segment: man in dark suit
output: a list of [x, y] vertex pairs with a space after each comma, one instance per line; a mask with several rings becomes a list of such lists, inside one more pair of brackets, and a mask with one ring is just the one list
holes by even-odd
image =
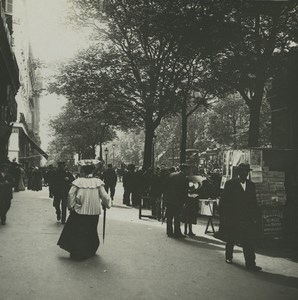
[[113, 168], [112, 164], [108, 164], [108, 169], [104, 171], [103, 176], [103, 180], [105, 184], [105, 189], [107, 193], [108, 193], [110, 189], [110, 195], [113, 202], [114, 199], [115, 189], [117, 182], [117, 176], [116, 172]]
[[239, 242], [243, 248], [243, 252], [247, 269], [253, 271], [260, 271], [261, 267], [256, 266], [255, 259], [254, 243], [255, 237], [255, 225], [257, 217], [257, 204], [255, 187], [254, 183], [247, 179], [250, 169], [250, 165], [242, 163], [237, 168], [238, 177], [237, 177], [226, 182], [222, 197], [220, 203], [220, 211], [226, 237], [226, 262], [230, 264], [233, 262], [233, 249], [236, 242]]
[[[186, 237], [182, 233], [180, 227], [180, 217], [183, 206], [187, 198], [189, 183], [187, 176], [190, 175], [190, 166], [186, 164], [181, 164], [179, 172], [171, 173], [165, 181], [164, 192], [164, 202], [166, 207], [167, 229], [167, 235], [170, 237], [181, 238]], [[174, 231], [173, 228], [173, 218], [174, 220]]]
[[[74, 180], [74, 176], [68, 171], [65, 168], [65, 162], [58, 162], [58, 167], [56, 171], [52, 173], [52, 190], [54, 198], [53, 203], [53, 205], [56, 211], [57, 218], [58, 222], [60, 219], [62, 224], [65, 224], [66, 220], [67, 198], [69, 190], [71, 186], [72, 181]], [[61, 210], [62, 212], [62, 217], [61, 214]]]
[[124, 172], [123, 177], [123, 185], [124, 189], [123, 200], [123, 204], [127, 205], [128, 206], [135, 205], [135, 201], [136, 193], [136, 180], [135, 165], [133, 164], [129, 164], [127, 167], [127, 171]]

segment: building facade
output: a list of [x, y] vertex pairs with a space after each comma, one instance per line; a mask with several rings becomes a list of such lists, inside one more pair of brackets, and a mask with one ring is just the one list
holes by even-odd
[[12, 12], [12, 25], [13, 47], [19, 69], [19, 74], [20, 86], [15, 98], [17, 103], [17, 114], [16, 119], [13, 125], [8, 147], [8, 156], [11, 161], [15, 160], [23, 165], [27, 169], [33, 166], [39, 166], [42, 155], [47, 158], [46, 154], [40, 147], [39, 125], [40, 121], [40, 95], [42, 88], [42, 83], [40, 74], [38, 61], [34, 59], [30, 43], [28, 20], [26, 0], [19, 0], [17, 1], [10, 1], [10, 8]]
[[13, 125], [17, 118], [17, 103], [15, 97], [19, 89], [20, 84], [19, 79], [19, 70], [12, 43], [12, 6], [11, 8], [12, 1], [6, 1], [0, 0], [0, 162], [6, 161], [8, 156], [8, 150], [9, 138], [12, 131]]

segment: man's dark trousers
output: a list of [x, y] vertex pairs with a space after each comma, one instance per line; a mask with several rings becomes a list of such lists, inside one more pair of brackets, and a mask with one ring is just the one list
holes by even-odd
[[[180, 221], [181, 209], [171, 205], [169, 205], [168, 204], [166, 213], [167, 223], [167, 235], [170, 236], [174, 235], [175, 236], [179, 236], [183, 233], [181, 233], [180, 224], [181, 226]], [[174, 220], [174, 233], [173, 230], [173, 218]]]
[[6, 219], [6, 215], [9, 209], [10, 209], [11, 203], [11, 199], [0, 199], [0, 217], [2, 222], [5, 223]]
[[[65, 223], [66, 219], [67, 201], [67, 196], [63, 196], [59, 195], [60, 196], [54, 196], [53, 206], [54, 206], [56, 210], [57, 220], [60, 220], [61, 217], [61, 223]], [[62, 212], [62, 217], [61, 214], [61, 210]], [[61, 205], [61, 209], [60, 207]]]
[[105, 189], [107, 193], [108, 193], [110, 189], [110, 195], [112, 200], [114, 200], [115, 190], [115, 185], [111, 185], [105, 184]]
[[235, 229], [235, 232], [227, 236], [226, 245], [226, 259], [231, 260], [233, 259], [233, 249], [236, 242], [237, 241], [239, 242], [242, 247], [246, 265], [247, 267], [251, 267], [255, 266], [255, 259], [256, 259], [254, 247], [255, 240], [254, 231], [254, 224], [250, 222], [245, 222], [241, 224], [240, 223], [237, 229]]

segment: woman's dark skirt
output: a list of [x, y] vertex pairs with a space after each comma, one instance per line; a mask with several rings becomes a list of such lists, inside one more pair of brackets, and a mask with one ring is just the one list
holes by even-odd
[[99, 215], [82, 215], [78, 214], [74, 211], [72, 211], [65, 224], [57, 244], [63, 249], [69, 252], [72, 258], [79, 259], [84, 259], [89, 257], [94, 256], [99, 246], [99, 239], [97, 229]]
[[188, 197], [186, 202], [182, 210], [181, 215], [181, 222], [188, 224], [197, 224], [198, 211], [199, 207], [199, 202], [197, 198], [192, 198]]

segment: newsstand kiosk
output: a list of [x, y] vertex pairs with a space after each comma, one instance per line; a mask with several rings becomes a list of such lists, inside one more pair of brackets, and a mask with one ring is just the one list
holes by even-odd
[[292, 167], [291, 162], [294, 158], [294, 154], [292, 150], [283, 149], [261, 148], [249, 148], [251, 149], [233, 150], [225, 150], [223, 153], [223, 174], [221, 184], [221, 188], [223, 189], [226, 181], [234, 177], [236, 173], [235, 168], [241, 163], [249, 163], [252, 170], [250, 173], [250, 179], [255, 183], [256, 187], [257, 200], [260, 211], [260, 215], [258, 227], [259, 233], [259, 238], [263, 241], [270, 239], [279, 239], [283, 238], [285, 227], [285, 207], [287, 199], [287, 174], [291, 172]]

